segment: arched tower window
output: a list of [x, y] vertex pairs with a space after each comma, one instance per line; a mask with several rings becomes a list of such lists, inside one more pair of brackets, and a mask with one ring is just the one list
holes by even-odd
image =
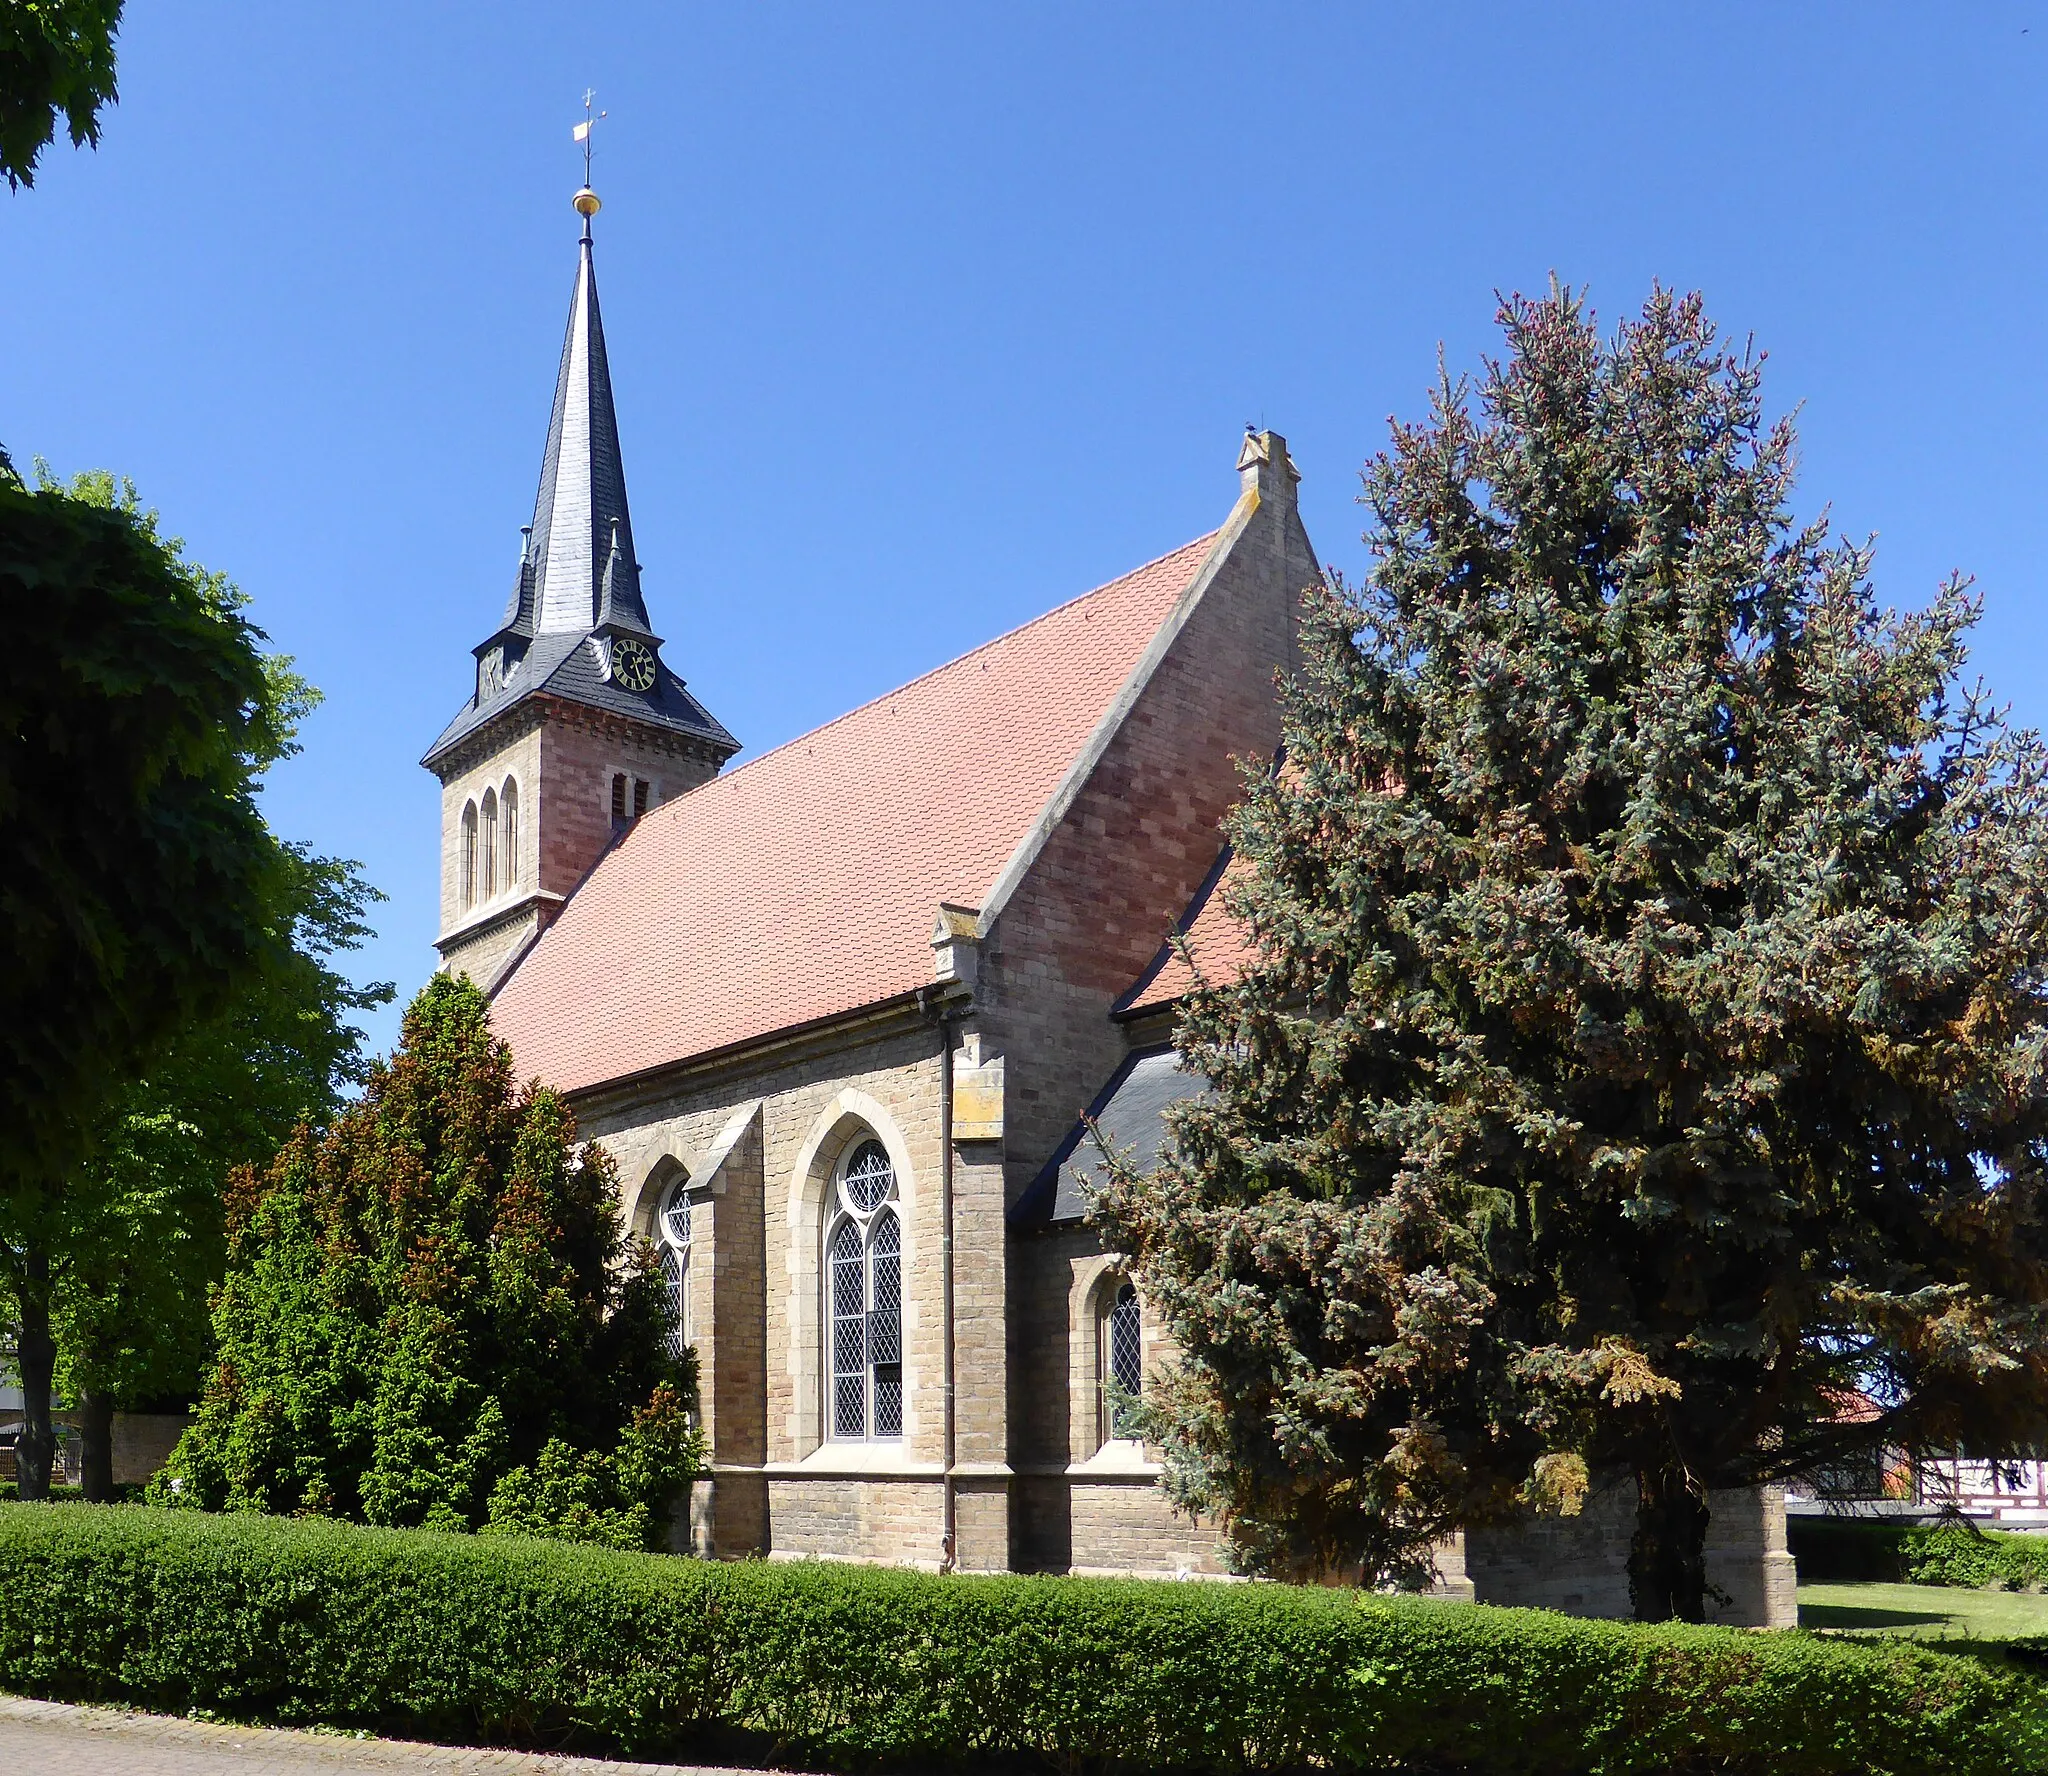
[[473, 801], [466, 804], [462, 815], [459, 842], [458, 871], [459, 896], [462, 907], [466, 909], [475, 903], [477, 896], [478, 809]]
[[498, 802], [495, 790], [485, 789], [480, 808], [481, 842], [481, 890], [483, 898], [490, 899], [497, 892], [499, 863], [498, 856], [499, 836]]
[[504, 884], [508, 887], [517, 887], [521, 876], [519, 797], [516, 781], [508, 776], [500, 793], [500, 821], [502, 829], [502, 871]]
[[1121, 1281], [1110, 1297], [1099, 1326], [1100, 1416], [1099, 1435], [1103, 1441], [1136, 1435], [1130, 1421], [1132, 1406], [1142, 1391], [1143, 1369], [1142, 1336], [1142, 1310], [1135, 1288], [1129, 1281]]
[[902, 1245], [895, 1175], [885, 1150], [877, 1140], [856, 1141], [839, 1171], [833, 1213], [826, 1230], [824, 1280], [831, 1355], [829, 1410], [830, 1434], [837, 1439], [893, 1439], [901, 1436], [903, 1423], [902, 1333]]
[[678, 1355], [694, 1341], [693, 1304], [690, 1287], [691, 1260], [699, 1201], [690, 1191], [688, 1178], [678, 1178], [667, 1194], [657, 1218], [660, 1269], [667, 1289], [671, 1315], [669, 1346], [671, 1354]]

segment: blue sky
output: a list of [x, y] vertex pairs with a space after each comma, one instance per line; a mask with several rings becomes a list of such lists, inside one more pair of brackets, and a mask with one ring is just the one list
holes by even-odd
[[232, 574], [329, 700], [267, 793], [279, 829], [359, 860], [389, 897], [357, 972], [414, 988], [432, 966], [438, 801], [418, 756], [468, 692], [469, 650], [501, 608], [532, 501], [574, 262], [572, 126], [586, 83], [599, 89], [599, 272], [646, 594], [671, 661], [752, 752], [773, 744], [1220, 522], [1245, 421], [1289, 435], [1317, 549], [1347, 571], [1361, 566], [1355, 474], [1394, 414], [1420, 411], [1440, 344], [1455, 369], [1490, 347], [1494, 291], [1584, 282], [1605, 319], [1637, 306], [1653, 279], [1703, 289], [1722, 324], [1768, 349], [1773, 402], [1803, 407], [1803, 498], [1854, 534], [1877, 531], [1882, 595], [1914, 605], [1953, 567], [1975, 572], [1988, 605], [1976, 663], [2028, 722], [2048, 721], [2044, 540], [2048, 5], [1137, 5], [267, 5], [131, 0], [115, 108], [96, 154], [53, 149], [33, 192], [0, 197], [0, 436], [18, 458], [127, 472], [199, 561]]

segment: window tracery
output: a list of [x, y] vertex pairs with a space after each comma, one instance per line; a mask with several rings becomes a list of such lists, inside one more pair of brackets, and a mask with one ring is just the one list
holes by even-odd
[[882, 1143], [871, 1138], [854, 1143], [836, 1176], [834, 1204], [825, 1233], [824, 1289], [831, 1358], [828, 1405], [830, 1436], [843, 1440], [898, 1439], [903, 1433], [902, 1334], [902, 1241], [895, 1173]]
[[695, 1339], [690, 1271], [700, 1197], [692, 1193], [687, 1177], [679, 1179], [671, 1186], [656, 1217], [660, 1269], [668, 1296], [671, 1318], [668, 1347], [672, 1355], [680, 1355]]

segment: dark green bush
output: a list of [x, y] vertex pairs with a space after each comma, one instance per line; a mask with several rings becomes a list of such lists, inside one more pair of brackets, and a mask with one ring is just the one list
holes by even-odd
[[1792, 1515], [1787, 1518], [1788, 1543], [1801, 1583], [1905, 1583], [1905, 1536], [1909, 1527], [1896, 1522], [1863, 1518]]
[[2018, 1590], [2048, 1587], [2048, 1537], [1982, 1530], [1963, 1523], [1914, 1525], [1870, 1519], [1794, 1517], [1788, 1521], [1789, 1541], [1802, 1582], [1912, 1583], [1957, 1588], [1998, 1588]]
[[1908, 1582], [1964, 1588], [2032, 1589], [2048, 1584], [2048, 1537], [1979, 1530], [1961, 1523], [1908, 1529], [1902, 1543], [1903, 1565]]
[[133, 1508], [0, 1506], [0, 1688], [62, 1698], [363, 1727], [472, 1742], [573, 1741], [637, 1753], [789, 1753], [848, 1766], [1048, 1764], [1069, 1771], [1471, 1771], [1503, 1776], [1711, 1771], [1778, 1776], [1990, 1776], [2048, 1767], [2048, 1694], [2026, 1678], [1901, 1644], [1573, 1621], [1556, 1615], [1263, 1586], [933, 1576], [837, 1566], [703, 1563], [550, 1543]]

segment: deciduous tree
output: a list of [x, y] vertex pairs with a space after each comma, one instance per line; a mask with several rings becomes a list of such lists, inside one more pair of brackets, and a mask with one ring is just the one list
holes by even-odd
[[113, 1100], [170, 1035], [218, 1012], [263, 963], [280, 854], [255, 805], [254, 780], [282, 742], [262, 651], [232, 586], [188, 563], [128, 493], [43, 482], [33, 491], [0, 472], [0, 618], [12, 634], [36, 638], [0, 656], [0, 1021], [0, 1252], [20, 1313], [18, 1356], [28, 1409], [17, 1454], [24, 1497], [40, 1496], [50, 1469], [51, 1275], [72, 1189]]
[[[213, 1352], [207, 1297], [226, 1267], [223, 1189], [233, 1168], [267, 1164], [300, 1124], [324, 1129], [365, 1070], [361, 1031], [351, 1017], [389, 1001], [390, 985], [354, 986], [334, 968], [335, 957], [369, 935], [363, 917], [375, 894], [352, 864], [285, 844], [264, 965], [227, 1010], [176, 1035], [107, 1109], [103, 1134], [70, 1190], [54, 1256], [53, 1322], [59, 1383], [80, 1416], [83, 1491], [90, 1500], [111, 1495], [111, 1414], [154, 1398], [196, 1395]], [[271, 662], [278, 697], [309, 709], [316, 698], [284, 661]]]
[[[1152, 1177], [1114, 1176], [1096, 1208], [1187, 1355], [1148, 1407], [1181, 1501], [1226, 1517], [1249, 1564], [1396, 1573], [1445, 1530], [1534, 1501], [1566, 1505], [1602, 1470], [1632, 1475], [1639, 1505], [1629, 1574], [1639, 1615], [1702, 1615], [1708, 1492], [1814, 1472], [1871, 1443], [2018, 1449], [2048, 1432], [2048, 1076], [2048, 754], [1961, 679], [1977, 605], [1959, 582], [1907, 615], [1875, 605], [1868, 551], [1792, 518], [1793, 426], [1764, 419], [1760, 360], [1721, 342], [1696, 298], [1660, 293], [1607, 343], [1569, 291], [1502, 307], [1507, 352], [1470, 386], [1451, 380], [1366, 472], [1371, 578], [1312, 598], [1302, 674], [1286, 689], [1284, 769], [1255, 776], [1230, 826], [1242, 878], [1231, 899], [1258, 952], [1241, 982], [1195, 995], [1180, 1040], [1217, 1091], [1178, 1112], [1178, 1154]], [[1853, 1384], [1884, 1405], [1854, 1424], [1833, 1409]]]
[[100, 108], [116, 101], [114, 44], [124, 0], [0, 0], [0, 173], [13, 189], [33, 184], [35, 164], [62, 121], [74, 146], [97, 145]]

